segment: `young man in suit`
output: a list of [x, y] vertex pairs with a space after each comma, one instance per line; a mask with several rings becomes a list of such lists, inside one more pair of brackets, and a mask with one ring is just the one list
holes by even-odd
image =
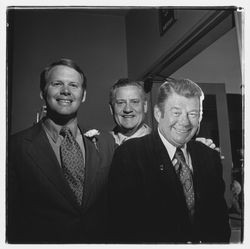
[[111, 241], [123, 243], [202, 243], [228, 243], [230, 236], [230, 230], [227, 207], [224, 197], [224, 182], [222, 178], [222, 168], [219, 153], [199, 142], [190, 140], [198, 132], [202, 116], [202, 103], [204, 96], [202, 90], [192, 81], [184, 79], [182, 80], [167, 80], [159, 89], [156, 105], [154, 109], [154, 115], [158, 123], [158, 129], [147, 135], [140, 138], [130, 140], [118, 147], [114, 155], [109, 178], [109, 201]]
[[8, 160], [7, 199], [7, 242], [12, 243], [75, 243], [103, 241], [105, 220], [105, 205], [103, 193], [105, 189], [109, 169], [114, 149], [114, 138], [109, 134], [102, 133], [96, 137], [95, 144], [85, 136], [77, 121], [77, 112], [81, 104], [85, 101], [86, 93], [86, 79], [84, 73], [71, 59], [61, 59], [42, 70], [40, 81], [40, 96], [45, 101], [47, 109], [47, 116], [35, 125], [10, 137]]

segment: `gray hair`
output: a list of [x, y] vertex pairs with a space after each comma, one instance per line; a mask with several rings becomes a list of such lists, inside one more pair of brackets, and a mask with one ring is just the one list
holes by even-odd
[[159, 87], [156, 102], [156, 103], [163, 116], [165, 104], [166, 99], [173, 93], [183, 96], [187, 98], [198, 97], [200, 101], [200, 121], [202, 117], [202, 103], [204, 99], [204, 94], [202, 90], [197, 84], [192, 81], [188, 79], [177, 79], [169, 78]]
[[137, 89], [140, 89], [143, 95], [143, 97], [146, 101], [146, 94], [144, 88], [144, 82], [142, 81], [131, 80], [127, 78], [122, 78], [118, 80], [117, 80], [113, 86], [111, 87], [109, 97], [109, 103], [112, 107], [113, 106], [115, 97], [116, 90], [121, 87], [130, 86], [135, 86], [139, 88]]

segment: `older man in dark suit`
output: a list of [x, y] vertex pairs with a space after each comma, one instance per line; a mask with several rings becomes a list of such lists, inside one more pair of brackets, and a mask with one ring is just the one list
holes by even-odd
[[45, 101], [47, 108], [47, 116], [37, 124], [10, 137], [8, 160], [7, 199], [7, 242], [12, 243], [68, 243], [99, 242], [104, 240], [105, 209], [104, 194], [108, 172], [114, 149], [114, 140], [110, 134], [99, 133], [89, 134], [94, 138], [94, 142], [85, 136], [77, 121], [77, 112], [81, 103], [85, 101], [86, 91], [86, 79], [84, 73], [71, 59], [62, 59], [48, 66], [41, 74], [41, 96]]
[[219, 153], [199, 142], [190, 140], [198, 132], [202, 115], [202, 103], [204, 96], [202, 90], [192, 81], [185, 79], [181, 80], [168, 80], [160, 87], [154, 113], [156, 119], [158, 123], [158, 129], [143, 137], [130, 140], [117, 148], [112, 162], [109, 180], [109, 204], [111, 240], [116, 242], [127, 243], [141, 243], [145, 242], [154, 243], [228, 243], [230, 236], [230, 229], [226, 203], [224, 197], [224, 183], [222, 177], [222, 168]]

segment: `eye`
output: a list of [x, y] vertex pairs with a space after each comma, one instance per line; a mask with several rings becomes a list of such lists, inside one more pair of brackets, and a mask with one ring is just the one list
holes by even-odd
[[118, 105], [121, 105], [125, 103], [125, 102], [121, 100], [117, 100], [115, 103]]
[[69, 85], [74, 88], [78, 88], [79, 87], [78, 83], [74, 82], [71, 82]]
[[140, 100], [138, 99], [135, 99], [131, 100], [132, 105], [133, 104], [137, 104], [140, 103]]
[[176, 117], [180, 116], [181, 114], [181, 112], [179, 111], [172, 111], [172, 114]]
[[50, 85], [52, 86], [56, 86], [54, 87], [58, 86], [61, 86], [63, 83], [59, 81], [54, 81], [56, 82], [51, 82]]
[[199, 117], [199, 113], [197, 112], [190, 112], [188, 115], [189, 117], [195, 119], [193, 118], [198, 118]]

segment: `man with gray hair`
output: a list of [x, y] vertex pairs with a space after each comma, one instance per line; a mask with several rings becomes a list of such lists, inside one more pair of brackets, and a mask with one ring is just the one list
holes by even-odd
[[198, 132], [202, 118], [202, 102], [205, 96], [199, 86], [190, 80], [186, 79], [176, 80], [172, 79], [167, 81], [160, 86], [154, 111], [155, 118], [158, 123], [158, 128], [150, 134], [143, 137], [131, 140], [118, 147], [114, 155], [109, 178], [109, 195], [110, 227], [114, 241], [125, 243], [159, 242], [164, 243], [229, 243], [230, 230], [227, 206], [224, 197], [225, 186], [222, 176], [222, 166], [218, 152], [199, 142], [190, 139]]
[[132, 138], [139, 137], [149, 134], [151, 132], [151, 128], [145, 123], [145, 116], [147, 112], [148, 104], [146, 94], [144, 90], [144, 82], [134, 80], [130, 80], [126, 78], [122, 78], [117, 81], [111, 88], [110, 93], [110, 98], [109, 102], [110, 106], [110, 110], [116, 124], [116, 126], [111, 133], [115, 139], [116, 144], [120, 145], [125, 141]]

